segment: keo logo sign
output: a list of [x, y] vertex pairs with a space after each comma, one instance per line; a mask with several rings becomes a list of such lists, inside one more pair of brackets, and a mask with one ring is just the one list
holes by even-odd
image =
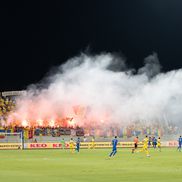
[[37, 143], [33, 144], [30, 144], [30, 148], [47, 148], [48, 147], [46, 143]]
[[58, 143], [54, 143], [53, 146], [53, 148], [61, 148], [62, 146], [62, 145]]

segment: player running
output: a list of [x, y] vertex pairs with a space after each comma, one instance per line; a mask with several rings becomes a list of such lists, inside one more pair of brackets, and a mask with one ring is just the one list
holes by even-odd
[[142, 149], [138, 152], [145, 152], [147, 157], [150, 157], [148, 147], [148, 142], [149, 140], [147, 135], [143, 140], [142, 143], [143, 141], [143, 145]]
[[76, 143], [76, 149], [75, 149], [78, 153], [80, 149], [80, 142], [81, 142], [79, 137], [78, 136]]
[[148, 148], [150, 148], [152, 143], [152, 139], [153, 138], [149, 137], [148, 146]]
[[95, 148], [95, 139], [96, 138], [92, 137], [90, 148], [93, 149]]
[[118, 142], [117, 137], [116, 135], [115, 137], [112, 141], [112, 151], [109, 156], [110, 157], [115, 156], [115, 155], [117, 152], [117, 146]]
[[156, 149], [157, 144], [157, 140], [154, 136], [152, 140], [153, 148]]
[[134, 138], [134, 148], [132, 149], [132, 153], [133, 153], [137, 150], [139, 141], [138, 136]]
[[65, 149], [65, 142], [64, 138], [62, 138], [61, 143], [62, 150], [63, 149]]
[[161, 153], [161, 141], [160, 137], [158, 137], [157, 142], [157, 147]]
[[74, 153], [74, 142], [72, 137], [69, 143], [70, 151], [72, 153]]
[[182, 137], [180, 136], [178, 140], [178, 146], [177, 150], [180, 152], [181, 152], [182, 144]]

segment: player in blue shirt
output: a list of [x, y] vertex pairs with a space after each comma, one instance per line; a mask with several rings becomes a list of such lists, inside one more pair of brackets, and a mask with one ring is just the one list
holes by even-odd
[[153, 144], [153, 148], [156, 149], [157, 144], [157, 140], [154, 136], [153, 138], [152, 143]]
[[149, 137], [148, 146], [148, 148], [150, 148], [152, 143], [152, 139], [153, 138]]
[[182, 144], [182, 137], [180, 136], [178, 140], [178, 146], [177, 150], [180, 152], [181, 152]]
[[117, 146], [118, 142], [117, 137], [116, 135], [115, 137], [112, 141], [112, 151], [109, 156], [110, 157], [114, 156], [117, 152]]
[[81, 143], [79, 136], [76, 142], [76, 151], [79, 152], [80, 148], [80, 141]]

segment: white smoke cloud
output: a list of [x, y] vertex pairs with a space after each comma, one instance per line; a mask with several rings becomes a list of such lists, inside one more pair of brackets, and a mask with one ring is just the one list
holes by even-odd
[[143, 67], [138, 70], [138, 74], [144, 74], [144, 73], [150, 78], [154, 76], [155, 76], [160, 73], [161, 66], [160, 65], [158, 57], [156, 53], [152, 53], [154, 54], [150, 55], [144, 59], [144, 65], [145, 63], [144, 67]]
[[[69, 60], [63, 65], [59, 66], [57, 73], [56, 73], [45, 80], [49, 82], [46, 87], [41, 88], [36, 85], [28, 87], [26, 96], [20, 97], [17, 101], [17, 108], [16, 113], [12, 116], [22, 120], [28, 120], [35, 121], [35, 120], [48, 118], [50, 119], [70, 117], [75, 117], [77, 124], [81, 126], [98, 124], [102, 123], [106, 126], [111, 126], [115, 124], [119, 126], [130, 124], [139, 121], [144, 123], [147, 125], [158, 123], [163, 124], [171, 123], [179, 125], [182, 114], [181, 110], [182, 102], [182, 69], [175, 70], [165, 73], [160, 73], [161, 67], [156, 52], [144, 59], [145, 65], [137, 71], [137, 69], [134, 74], [132, 69], [126, 69], [125, 60], [109, 53], [94, 56], [82, 54]], [[80, 106], [82, 114], [79, 117], [75, 115], [74, 108], [76, 106]]]

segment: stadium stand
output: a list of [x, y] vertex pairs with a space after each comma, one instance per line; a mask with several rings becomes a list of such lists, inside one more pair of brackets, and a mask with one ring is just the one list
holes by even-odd
[[114, 127], [108, 128], [105, 131], [104, 128], [97, 129], [91, 128], [78, 128], [80, 127], [74, 128], [52, 127], [28, 127], [12, 126], [8, 126], [5, 124], [7, 119], [7, 116], [12, 112], [13, 112], [16, 107], [16, 96], [23, 94], [24, 94], [25, 91], [11, 91], [9, 92], [4, 92], [0, 93], [0, 133], [6, 132], [7, 133], [19, 132], [23, 131], [24, 133], [25, 138], [28, 142], [37, 141], [59, 141], [60, 137], [69, 138], [71, 137], [69, 136], [86, 136], [89, 141], [92, 136], [95, 136], [97, 141], [106, 141], [111, 139], [109, 138], [115, 135], [116, 135], [125, 141], [130, 140], [131, 137], [135, 136], [139, 136], [143, 137], [144, 135], [157, 136], [161, 136], [165, 133], [164, 132], [168, 135], [177, 133], [178, 128], [174, 126], [168, 126], [168, 130], [164, 130], [157, 125], [148, 127], [142, 127], [138, 124], [136, 123], [132, 125], [125, 127], [119, 129]]

